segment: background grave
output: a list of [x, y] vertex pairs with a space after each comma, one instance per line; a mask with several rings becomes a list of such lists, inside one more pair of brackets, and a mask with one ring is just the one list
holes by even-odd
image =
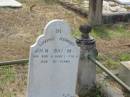
[[15, 0], [0, 0], [0, 7], [22, 7], [22, 4]]

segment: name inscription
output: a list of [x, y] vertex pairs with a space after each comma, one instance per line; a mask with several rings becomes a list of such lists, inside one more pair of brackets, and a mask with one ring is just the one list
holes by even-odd
[[78, 57], [76, 54], [75, 55], [72, 49], [70, 48], [64, 49], [66, 48], [60, 48], [62, 49], [56, 48], [52, 49], [42, 48], [41, 49], [39, 48], [35, 50], [33, 56], [34, 59], [38, 59], [39, 60], [40, 58], [40, 63], [42, 63], [46, 64], [51, 62], [52, 63], [71, 63], [71, 61], [74, 61], [72, 60]]

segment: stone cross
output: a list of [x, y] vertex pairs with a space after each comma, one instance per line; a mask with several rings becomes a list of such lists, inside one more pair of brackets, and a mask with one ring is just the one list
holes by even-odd
[[75, 97], [76, 95], [75, 91], [76, 89], [77, 74], [78, 70], [78, 65], [80, 54], [80, 49], [77, 45], [74, 38], [72, 38], [70, 34], [71, 30], [68, 24], [62, 20], [53, 20], [47, 24], [44, 30], [44, 35], [41, 35], [37, 40], [35, 44], [31, 46], [29, 61], [29, 69], [28, 86], [28, 90], [27, 97]]

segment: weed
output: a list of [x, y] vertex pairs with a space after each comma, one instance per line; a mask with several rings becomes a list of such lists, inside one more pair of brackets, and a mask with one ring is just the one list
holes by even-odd
[[120, 61], [129, 61], [130, 59], [130, 53], [123, 53], [119, 55]]

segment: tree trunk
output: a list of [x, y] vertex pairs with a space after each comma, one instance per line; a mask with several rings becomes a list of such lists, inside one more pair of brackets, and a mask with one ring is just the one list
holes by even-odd
[[92, 25], [98, 25], [102, 24], [102, 10], [103, 4], [103, 0], [89, 0], [89, 23]]

